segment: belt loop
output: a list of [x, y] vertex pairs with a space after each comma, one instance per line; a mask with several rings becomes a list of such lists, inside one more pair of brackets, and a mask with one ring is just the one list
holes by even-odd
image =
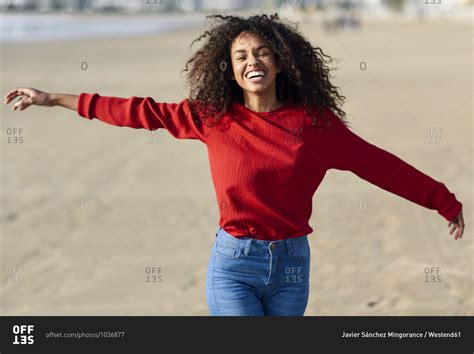
[[287, 255], [293, 255], [294, 251], [294, 247], [293, 247], [294, 245], [291, 238], [286, 240], [286, 245]]
[[247, 240], [246, 241], [244, 252], [245, 256], [248, 256], [249, 251], [251, 244], [252, 238], [250, 238]]

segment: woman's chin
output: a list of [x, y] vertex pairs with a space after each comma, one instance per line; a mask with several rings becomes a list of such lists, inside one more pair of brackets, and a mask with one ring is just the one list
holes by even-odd
[[249, 93], [257, 94], [262, 93], [264, 93], [268, 88], [268, 87], [261, 85], [251, 85], [253, 86], [248, 86], [244, 88], [243, 89]]

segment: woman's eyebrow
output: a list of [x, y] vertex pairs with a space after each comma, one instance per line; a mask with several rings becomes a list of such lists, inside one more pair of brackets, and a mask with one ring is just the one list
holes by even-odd
[[[261, 50], [259, 49], [265, 48], [269, 49], [270, 48], [266, 45], [263, 45], [259, 46], [257, 49], [256, 47], [256, 51]], [[234, 55], [240, 52], [246, 52], [246, 50], [242, 49], [234, 51]]]

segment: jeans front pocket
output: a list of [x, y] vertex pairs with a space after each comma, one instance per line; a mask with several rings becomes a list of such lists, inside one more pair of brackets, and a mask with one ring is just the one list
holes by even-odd
[[242, 248], [238, 246], [233, 247], [231, 246], [225, 245], [218, 242], [216, 244], [216, 255], [218, 254], [228, 258], [232, 258], [234, 259], [239, 258], [242, 254]]
[[307, 239], [305, 239], [304, 242], [295, 242], [293, 246], [293, 254], [294, 258], [301, 259], [303, 259], [310, 258], [311, 254], [309, 243]]

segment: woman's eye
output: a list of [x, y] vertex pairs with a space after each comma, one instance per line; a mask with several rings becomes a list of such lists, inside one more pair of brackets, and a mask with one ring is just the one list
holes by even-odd
[[246, 58], [244, 57], [241, 57], [237, 58], [237, 60], [241, 60]]
[[260, 52], [262, 53], [259, 53], [259, 55], [266, 55], [268, 54], [264, 52]]

